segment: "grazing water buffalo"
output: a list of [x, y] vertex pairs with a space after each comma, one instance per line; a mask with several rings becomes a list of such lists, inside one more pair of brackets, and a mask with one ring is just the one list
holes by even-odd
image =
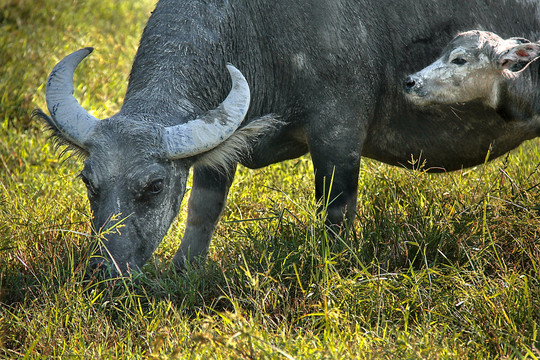
[[504, 39], [491, 32], [474, 30], [460, 34], [449, 43], [438, 60], [422, 70], [408, 77], [405, 84], [405, 91], [412, 102], [419, 105], [440, 104], [451, 104], [477, 100], [495, 111], [507, 121], [516, 121], [522, 125], [540, 130], [540, 87], [538, 62], [534, 63], [540, 56], [540, 44], [521, 38]]
[[184, 237], [173, 262], [178, 267], [205, 255], [226, 200], [237, 161], [252, 169], [310, 153], [315, 169], [315, 195], [320, 200], [325, 193], [332, 199], [327, 210], [328, 222], [337, 224], [354, 217], [361, 155], [399, 166], [409, 166], [410, 156], [424, 159], [428, 168], [447, 171], [483, 163], [488, 149], [493, 158], [538, 135], [538, 127], [509, 120], [478, 102], [464, 106], [459, 119], [449, 108], [416, 106], [404, 98], [402, 82], [406, 75], [427, 64], [459, 30], [474, 28], [538, 38], [540, 27], [540, 2], [524, 0], [445, 0], [372, 1], [368, 0], [160, 0], [143, 33], [130, 75], [128, 88], [121, 111], [109, 118], [99, 121], [82, 109], [72, 95], [72, 75], [77, 65], [92, 50], [83, 49], [68, 56], [57, 65], [49, 77], [46, 94], [50, 117], [37, 110], [60, 141], [87, 156], [81, 177], [87, 187], [95, 230], [106, 229], [122, 219], [122, 229], [108, 233], [101, 251], [107, 262], [114, 262], [113, 274], [142, 266], [159, 244], [177, 213], [184, 193], [189, 170], [194, 167], [193, 182]]

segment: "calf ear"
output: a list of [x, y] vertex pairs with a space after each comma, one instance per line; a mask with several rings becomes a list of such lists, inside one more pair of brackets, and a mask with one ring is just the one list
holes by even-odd
[[528, 65], [539, 57], [540, 57], [540, 43], [523, 43], [512, 47], [499, 55], [498, 60], [498, 65], [501, 70], [508, 70], [512, 72], [519, 72], [525, 69]]

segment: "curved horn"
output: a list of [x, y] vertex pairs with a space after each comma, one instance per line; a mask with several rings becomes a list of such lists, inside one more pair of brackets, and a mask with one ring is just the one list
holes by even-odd
[[167, 156], [171, 159], [178, 159], [193, 156], [211, 150], [224, 141], [235, 132], [242, 122], [247, 112], [250, 102], [250, 92], [248, 84], [245, 78], [239, 70], [228, 63], [227, 67], [232, 79], [232, 88], [226, 99], [215, 109], [209, 111], [200, 117], [184, 124], [167, 127], [163, 138]]
[[93, 51], [93, 48], [88, 47], [77, 51], [67, 56], [56, 65], [50, 74], [47, 82], [46, 93], [46, 100], [48, 109], [57, 128], [68, 140], [83, 148], [84, 141], [85, 142], [97, 123], [97, 119], [86, 112], [79, 104], [73, 96], [73, 77], [75, 69], [81, 61]]

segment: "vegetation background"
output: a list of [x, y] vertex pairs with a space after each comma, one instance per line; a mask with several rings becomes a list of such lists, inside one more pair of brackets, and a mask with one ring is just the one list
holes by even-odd
[[121, 105], [131, 64], [144, 25], [154, 5], [154, 0], [0, 0], [0, 358], [76, 358], [311, 359], [425, 359], [498, 358], [539, 359], [540, 355], [540, 145], [538, 138], [486, 166], [440, 175], [428, 175], [420, 168], [413, 172], [364, 159], [360, 175], [359, 205], [354, 237], [330, 239], [315, 211], [312, 170], [308, 156], [255, 171], [239, 168], [223, 220], [217, 230], [206, 265], [179, 276], [171, 271], [168, 265], [183, 233], [184, 208], [150, 263], [132, 279], [97, 282], [85, 279], [90, 214], [83, 185], [76, 177], [82, 163], [56, 152], [40, 124], [29, 115], [35, 107], [45, 108], [44, 87], [48, 74], [59, 59], [79, 48], [92, 45], [97, 49], [80, 67], [75, 78], [76, 98], [99, 119], [116, 112]]

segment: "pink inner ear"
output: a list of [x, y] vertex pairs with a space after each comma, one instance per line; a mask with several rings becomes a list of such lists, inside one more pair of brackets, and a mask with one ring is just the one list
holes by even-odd
[[529, 56], [529, 52], [528, 51], [524, 49], [520, 49], [520, 50], [516, 52], [516, 56], [517, 55], [521, 57], [527, 57]]

